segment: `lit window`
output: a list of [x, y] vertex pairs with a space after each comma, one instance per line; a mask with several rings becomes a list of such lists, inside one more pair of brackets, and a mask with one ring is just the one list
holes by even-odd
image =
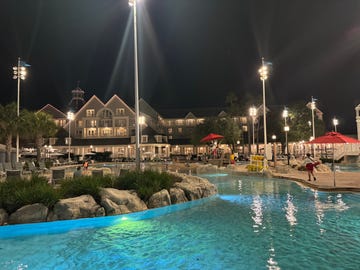
[[91, 117], [95, 116], [95, 110], [93, 109], [87, 109], [86, 111], [86, 115], [87, 117]]
[[122, 115], [126, 114], [125, 113], [125, 109], [123, 108], [116, 108], [116, 111], [115, 112], [117, 116]]

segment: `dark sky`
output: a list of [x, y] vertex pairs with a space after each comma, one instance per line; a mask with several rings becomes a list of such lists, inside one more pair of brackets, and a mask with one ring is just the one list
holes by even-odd
[[[331, 130], [331, 120], [335, 115], [339, 120], [338, 131], [345, 133], [355, 133], [355, 106], [360, 103], [360, 1], [356, 0], [203, 0], [138, 0], [139, 27], [138, 32], [139, 48], [140, 96], [156, 109], [224, 106], [226, 94], [231, 91], [242, 97], [249, 93], [257, 96], [262, 95], [262, 86], [257, 73], [262, 57], [273, 63], [273, 72], [267, 83], [267, 103], [271, 106], [284, 106], [299, 100], [310, 101], [312, 95], [318, 99], [318, 106], [324, 112], [326, 123]], [[105, 102], [115, 93], [131, 106], [134, 102], [133, 32], [131, 11], [126, 0], [2, 0], [0, 6], [0, 103], [4, 104], [16, 100], [16, 83], [12, 78], [12, 68], [16, 63], [19, 56], [31, 65], [28, 78], [21, 86], [21, 108], [38, 109], [49, 103], [63, 110], [70, 101], [71, 93], [79, 81], [87, 99], [95, 94]]]

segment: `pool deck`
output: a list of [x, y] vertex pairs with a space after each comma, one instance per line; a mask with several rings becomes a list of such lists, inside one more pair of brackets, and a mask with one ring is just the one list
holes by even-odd
[[[282, 170], [279, 170], [271, 166], [268, 171], [264, 173], [276, 178], [287, 179], [301, 183], [302, 185], [310, 187], [318, 190], [329, 191], [343, 191], [360, 192], [360, 172], [345, 172], [341, 171], [331, 172], [319, 172], [321, 171], [314, 172], [315, 176], [318, 179], [315, 181], [308, 181], [308, 175], [306, 171], [301, 171], [287, 167], [282, 167]], [[236, 171], [247, 173], [246, 165], [237, 165]]]
[[287, 173], [272, 172], [272, 176], [280, 178], [293, 180], [301, 183], [307, 186], [312, 187], [319, 190], [334, 191], [353, 191], [360, 192], [360, 173], [358, 172], [315, 172], [316, 181], [308, 181], [308, 176], [307, 172], [290, 169]]

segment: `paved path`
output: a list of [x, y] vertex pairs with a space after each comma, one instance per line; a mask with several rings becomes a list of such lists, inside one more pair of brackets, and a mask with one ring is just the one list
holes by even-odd
[[281, 173], [273, 172], [272, 175], [276, 177], [293, 180], [297, 181], [309, 186], [316, 188], [320, 190], [343, 190], [356, 191], [360, 192], [360, 172], [335, 172], [335, 174], [332, 172], [316, 172], [315, 175], [317, 179], [316, 181], [308, 181], [308, 176], [307, 172], [303, 171], [293, 170], [295, 169], [289, 169], [288, 173]]

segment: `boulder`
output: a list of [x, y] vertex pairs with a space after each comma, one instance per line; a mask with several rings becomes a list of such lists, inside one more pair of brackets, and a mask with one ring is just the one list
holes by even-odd
[[170, 188], [170, 194], [171, 204], [177, 204], [187, 202], [188, 200], [183, 190], [179, 188]]
[[182, 182], [176, 182], [174, 185], [175, 188], [179, 188], [183, 190], [188, 200], [196, 200], [202, 198], [211, 196], [217, 194], [217, 189], [215, 185], [211, 183], [206, 179], [201, 178], [196, 176], [180, 174], [175, 174], [178, 175], [181, 179], [182, 177]]
[[148, 209], [145, 203], [139, 198], [135, 192], [126, 190], [119, 190], [112, 188], [103, 188], [100, 192], [101, 200], [101, 204], [105, 209], [107, 215], [115, 215], [146, 210]]
[[0, 209], [0, 225], [4, 225], [7, 224], [8, 220], [8, 216], [7, 212], [3, 209]]
[[11, 224], [34, 223], [39, 222], [45, 222], [47, 219], [48, 212], [48, 208], [44, 205], [40, 203], [36, 203], [36, 204], [27, 205], [20, 208], [9, 216], [8, 223]]
[[48, 221], [60, 220], [75, 219], [81, 218], [96, 217], [105, 216], [105, 212], [104, 208], [97, 204], [93, 197], [89, 195], [83, 195], [77, 197], [59, 200], [55, 205], [53, 211], [49, 214]]
[[149, 199], [147, 204], [148, 206], [148, 208], [156, 208], [171, 205], [171, 201], [169, 192], [165, 189], [153, 194]]

